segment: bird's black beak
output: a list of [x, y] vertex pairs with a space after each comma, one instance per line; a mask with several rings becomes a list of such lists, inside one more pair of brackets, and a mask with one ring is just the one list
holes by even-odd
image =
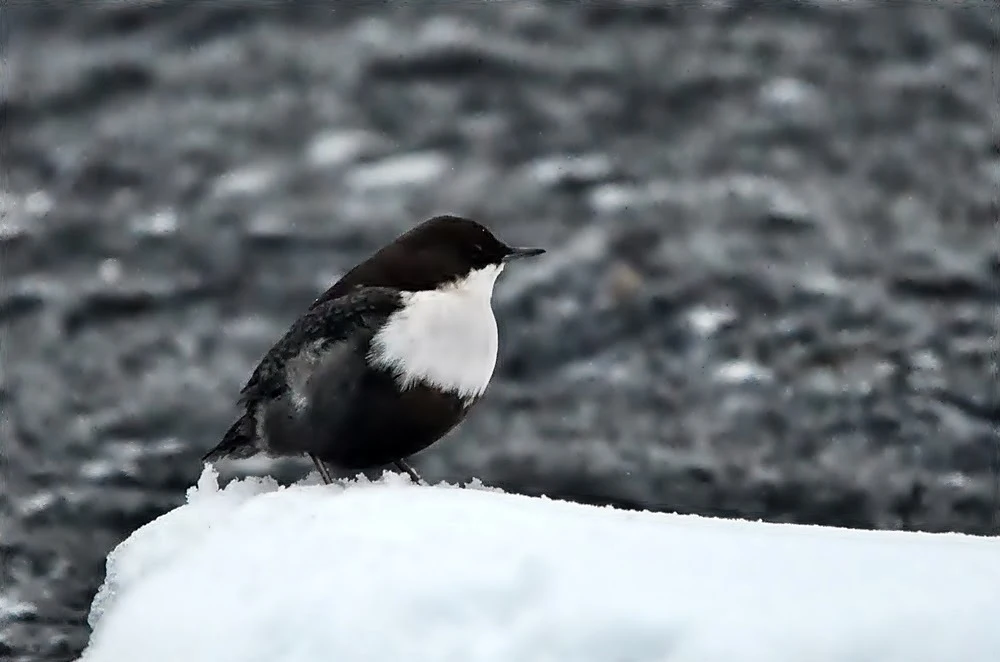
[[504, 258], [504, 262], [509, 262], [515, 260], [536, 256], [545, 253], [545, 249], [537, 248], [512, 248], [508, 254]]

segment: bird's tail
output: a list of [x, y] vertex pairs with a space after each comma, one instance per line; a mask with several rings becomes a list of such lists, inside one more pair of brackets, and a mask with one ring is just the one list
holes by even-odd
[[225, 458], [240, 459], [246, 458], [256, 454], [259, 450], [255, 443], [255, 427], [254, 422], [249, 413], [244, 413], [225, 433], [220, 443], [202, 457], [202, 461], [212, 461]]

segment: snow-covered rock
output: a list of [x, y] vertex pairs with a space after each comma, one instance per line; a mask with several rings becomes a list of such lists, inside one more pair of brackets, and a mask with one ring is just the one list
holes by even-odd
[[509, 494], [481, 487], [416, 486], [390, 474], [378, 482], [352, 481], [338, 487], [304, 483], [284, 488], [269, 480], [247, 479], [219, 488], [215, 472], [208, 466], [184, 505], [137, 530], [108, 557], [108, 575], [91, 608], [92, 641], [81, 659], [87, 662], [643, 662], [855, 662], [996, 662], [1000, 657], [1000, 540], [956, 535], [860, 531], [615, 510]]

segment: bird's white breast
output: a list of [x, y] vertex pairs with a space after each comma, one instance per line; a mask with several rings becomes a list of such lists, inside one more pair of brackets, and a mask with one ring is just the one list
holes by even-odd
[[503, 267], [497, 266], [472, 272], [468, 277], [442, 289], [407, 293], [404, 297], [404, 306], [390, 317], [373, 339], [369, 359], [373, 366], [389, 369], [396, 375], [397, 383], [403, 389], [421, 383], [454, 393], [465, 399], [477, 398], [486, 390], [495, 368], [498, 346], [497, 325], [491, 305], [493, 286]]

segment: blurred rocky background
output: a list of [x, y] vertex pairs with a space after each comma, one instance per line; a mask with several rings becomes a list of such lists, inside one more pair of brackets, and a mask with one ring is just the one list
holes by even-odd
[[[474, 215], [513, 243], [546, 246], [548, 257], [504, 274], [496, 295], [502, 354], [490, 394], [459, 430], [415, 460], [430, 481], [481, 480], [504, 489], [622, 507], [856, 527], [997, 534], [998, 375], [1000, 130], [996, 127], [998, 12], [991, 2], [783, 0], [604, 0], [292, 1], [8, 0], [0, 6], [0, 157], [3, 185], [0, 194], [0, 441], [2, 452], [0, 659], [72, 660], [87, 639], [85, 616], [109, 549], [142, 524], [180, 503], [201, 470], [199, 459], [230, 423], [237, 391], [260, 355], [306, 305], [347, 268], [415, 222], [438, 211]], [[224, 465], [224, 477], [267, 472], [291, 482], [311, 468], [305, 461]]]

